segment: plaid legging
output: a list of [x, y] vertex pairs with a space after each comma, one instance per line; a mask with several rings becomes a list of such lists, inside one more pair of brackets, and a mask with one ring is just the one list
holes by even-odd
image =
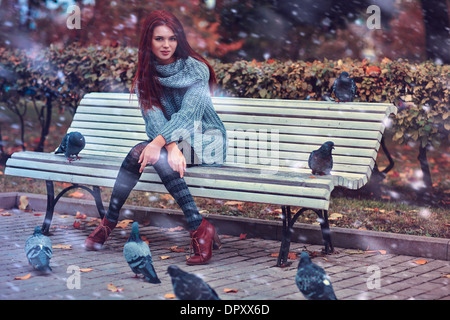
[[[173, 197], [182, 210], [186, 219], [190, 230], [195, 230], [201, 223], [203, 218], [200, 214], [192, 196], [184, 179], [180, 177], [179, 173], [173, 170], [170, 166], [167, 159], [168, 154], [166, 149], [162, 148], [159, 160], [153, 166], [161, 179], [166, 188]], [[130, 193], [141, 177], [139, 170], [141, 165], [137, 162], [144, 148], [152, 141], [146, 141], [140, 143], [133, 147], [125, 158], [122, 164], [117, 177], [112, 193], [109, 206], [106, 217], [110, 222], [117, 222], [119, 217], [119, 213]], [[187, 167], [195, 166], [193, 159], [195, 152], [191, 149], [191, 160]]]

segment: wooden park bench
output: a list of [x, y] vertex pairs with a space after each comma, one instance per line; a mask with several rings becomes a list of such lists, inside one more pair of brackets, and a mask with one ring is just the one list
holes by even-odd
[[[330, 202], [330, 194], [336, 186], [357, 190], [368, 182], [374, 168], [387, 117], [398, 111], [394, 105], [379, 103], [342, 103], [290, 100], [214, 97], [212, 103], [227, 128], [229, 149], [225, 164], [220, 167], [192, 167], [187, 169], [185, 179], [193, 196], [220, 199], [281, 205], [283, 214], [283, 233], [277, 265], [286, 264], [290, 243], [291, 229], [299, 215], [308, 210], [314, 211], [319, 217], [326, 252], [333, 251], [327, 214]], [[73, 188], [83, 188], [93, 195], [101, 218], [105, 214], [100, 195], [100, 187], [112, 188], [122, 161], [132, 147], [142, 141], [148, 140], [142, 116], [135, 96], [130, 100], [130, 94], [108, 93], [88, 93], [80, 102], [68, 132], [79, 131], [86, 137], [86, 147], [80, 154], [81, 159], [69, 163], [63, 154], [33, 152], [27, 151], [14, 153], [7, 163], [4, 174], [46, 180], [47, 190], [47, 210], [43, 226], [44, 232], [48, 232], [56, 203], [63, 194]], [[330, 176], [313, 176], [307, 164], [309, 154], [323, 143], [330, 140], [334, 142], [333, 158], [334, 165]], [[148, 165], [134, 190], [163, 193], [167, 191], [153, 168]], [[73, 184], [55, 196], [53, 184], [54, 180]], [[290, 206], [302, 208], [293, 215]]]

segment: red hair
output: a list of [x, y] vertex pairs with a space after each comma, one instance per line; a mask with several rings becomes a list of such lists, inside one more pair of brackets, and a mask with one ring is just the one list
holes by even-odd
[[150, 13], [145, 20], [141, 29], [138, 58], [137, 71], [131, 87], [131, 93], [135, 92], [136, 86], [139, 93], [139, 100], [141, 108], [145, 111], [154, 106], [158, 107], [164, 111], [160, 101], [162, 94], [162, 87], [159, 81], [155, 65], [155, 58], [151, 49], [153, 32], [156, 27], [164, 25], [170, 28], [176, 36], [177, 42], [177, 47], [174, 55], [175, 59], [192, 57], [206, 64], [210, 73], [209, 83], [211, 94], [217, 82], [213, 68], [203, 57], [192, 49], [188, 42], [181, 22], [170, 12], [163, 10], [157, 10]]

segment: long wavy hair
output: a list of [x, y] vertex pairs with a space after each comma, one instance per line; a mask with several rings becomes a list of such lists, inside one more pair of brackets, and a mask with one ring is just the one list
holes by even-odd
[[181, 22], [170, 12], [163, 10], [157, 10], [151, 12], [145, 20], [142, 26], [140, 37], [138, 59], [137, 71], [131, 87], [130, 93], [134, 93], [137, 87], [139, 95], [139, 101], [141, 108], [145, 111], [155, 106], [165, 111], [160, 101], [162, 94], [162, 87], [159, 81], [155, 65], [156, 59], [151, 49], [152, 44], [153, 32], [156, 27], [164, 25], [170, 28], [176, 36], [177, 42], [177, 47], [174, 55], [175, 59], [186, 58], [190, 56], [206, 64], [209, 69], [210, 74], [209, 83], [211, 94], [213, 93], [214, 87], [217, 83], [215, 73], [211, 65], [199, 54], [192, 49], [188, 42]]

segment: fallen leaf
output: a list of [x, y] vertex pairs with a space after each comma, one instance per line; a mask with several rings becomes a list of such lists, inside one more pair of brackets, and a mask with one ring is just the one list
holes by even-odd
[[317, 179], [317, 177], [313, 176], [308, 177], [311, 179]]
[[85, 214], [81, 214], [81, 213], [77, 211], [75, 218], [76, 219], [86, 219], [87, 217], [87, 215]]
[[239, 240], [243, 240], [246, 239], [247, 234], [241, 233], [239, 238], [241, 239]]
[[64, 218], [72, 217], [69, 215], [59, 215], [59, 217]]
[[30, 272], [29, 274], [26, 275], [21, 277], [15, 277], [14, 280], [26, 280], [30, 278], [31, 276]]
[[207, 214], [210, 212], [207, 210], [200, 210], [199, 213], [202, 214]]
[[0, 213], [1, 216], [12, 216], [12, 213], [8, 212], [4, 212]]
[[118, 288], [114, 285], [112, 283], [108, 283], [110, 284], [107, 284], [107, 289], [112, 292], [120, 292], [124, 290], [123, 288]]
[[289, 252], [288, 255], [288, 259], [294, 260], [297, 259], [297, 253], [293, 252]]
[[118, 223], [117, 223], [116, 227], [118, 227], [124, 229], [131, 223], [134, 221], [129, 219], [125, 219], [123, 220]]
[[339, 213], [331, 213], [328, 217], [329, 220], [335, 220], [339, 218], [343, 217], [343, 215]]
[[366, 252], [362, 250], [348, 250], [346, 251], [345, 252], [345, 253], [352, 254], [362, 254]]
[[169, 299], [174, 299], [176, 298], [175, 294], [171, 293], [168, 293], [164, 295], [164, 298]]
[[237, 293], [238, 291], [238, 289], [226, 288], [225, 289], [224, 287], [223, 292], [228, 293]]
[[165, 260], [170, 258], [170, 256], [160, 256], [161, 261], [162, 260]]
[[244, 203], [245, 202], [238, 201], [227, 201], [223, 204], [228, 206], [243, 205]]
[[412, 262], [420, 265], [422, 265], [428, 263], [428, 261], [423, 259], [419, 259]]
[[76, 229], [80, 229], [81, 223], [79, 220], [75, 220], [73, 224], [73, 227]]
[[57, 249], [65, 249], [70, 250], [72, 249], [71, 245], [68, 245], [58, 244], [56, 245], [52, 245], [52, 248]]
[[168, 232], [180, 231], [184, 230], [184, 228], [180, 226], [176, 227], [170, 228], [169, 227]]
[[67, 195], [70, 197], [75, 198], [82, 198], [86, 195], [85, 194], [79, 191], [76, 191]]
[[79, 270], [82, 272], [90, 272], [94, 270], [91, 268], [83, 268]]
[[186, 250], [182, 248], [178, 248], [178, 246], [171, 246], [173, 247], [165, 248], [173, 252], [183, 252]]
[[365, 253], [377, 253], [377, 252], [383, 255], [387, 253], [387, 251], [385, 250], [372, 250], [370, 251], [365, 251]]
[[[288, 259], [294, 260], [298, 258], [297, 253], [293, 252], [289, 252], [288, 255]], [[273, 253], [269, 255], [272, 257], [278, 257], [279, 255], [279, 253]]]
[[20, 210], [26, 210], [29, 204], [29, 202], [27, 196], [22, 195], [21, 197], [20, 195], [19, 202], [19, 206], [18, 206]]
[[448, 275], [442, 275], [441, 278], [450, 278], [450, 274], [446, 274]]
[[32, 215], [36, 216], [40, 216], [43, 214], [41, 213], [35, 213]]

